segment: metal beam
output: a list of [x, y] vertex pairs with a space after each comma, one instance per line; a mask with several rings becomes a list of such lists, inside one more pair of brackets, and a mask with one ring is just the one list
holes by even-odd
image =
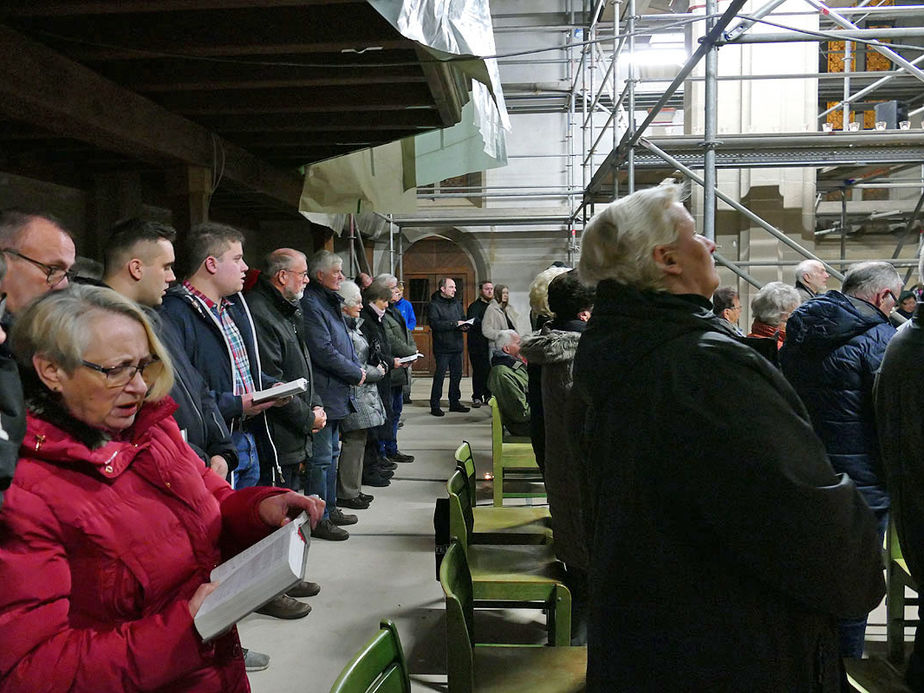
[[797, 31], [785, 33], [750, 33], [737, 38], [717, 41], [717, 46], [756, 43], [820, 42], [831, 41], [846, 41], [858, 39], [873, 40], [884, 38], [892, 39], [899, 38], [916, 38], [924, 36], [924, 29], [917, 27], [906, 27], [902, 28], [892, 28], [845, 30], [828, 31], [823, 33], [808, 33]]
[[5, 26], [0, 25], [0, 111], [10, 117], [32, 123], [57, 134], [89, 143], [105, 151], [113, 151], [159, 165], [189, 164], [212, 168], [216, 157], [224, 157], [224, 177], [297, 210], [302, 187], [302, 177], [295, 172], [275, 168], [247, 151], [222, 139], [205, 128], [166, 110], [160, 106], [101, 77], [92, 71], [29, 39]]
[[[617, 149], [608, 155], [601, 168], [612, 167], [619, 164], [638, 141], [663, 107], [667, 104], [673, 94], [683, 83], [687, 76], [704, 56], [745, 4], [747, 0], [731, 0], [729, 7], [717, 21], [710, 31], [703, 37], [698, 48], [690, 57], [656, 103], [650, 110], [648, 115], [641, 125], [633, 131], [626, 131]], [[599, 172], [592, 177], [589, 187], [593, 187], [597, 182]]]
[[[823, 264], [831, 275], [842, 281], [844, 276], [825, 261], [800, 244], [794, 241], [781, 231], [764, 220], [731, 197], [716, 189], [716, 196], [746, 217], [767, 231], [776, 238], [806, 258], [817, 260]], [[690, 169], [647, 140], [643, 138], [641, 144], [682, 172], [689, 178], [700, 185], [704, 185], [703, 179]]]
[[[874, 43], [868, 43], [867, 47], [876, 51], [918, 78], [919, 80], [924, 81], [924, 72], [893, 50], [882, 44]], [[830, 18], [837, 24], [845, 29], [854, 30], [858, 30], [858, 27], [843, 17], [840, 16], [837, 11], [832, 9], [818, 0], [804, 0], [809, 4], [819, 10], [820, 13]]]

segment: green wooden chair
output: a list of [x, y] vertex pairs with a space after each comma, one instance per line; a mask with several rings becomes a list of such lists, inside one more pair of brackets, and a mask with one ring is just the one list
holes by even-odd
[[[542, 477], [531, 445], [528, 439], [517, 439], [517, 442], [505, 439], [496, 397], [489, 400], [492, 416], [493, 500], [496, 507], [503, 506], [503, 498], [545, 498], [544, 485], [541, 491], [535, 490], [534, 485], [542, 483]], [[505, 489], [505, 481], [518, 481], [527, 485], [527, 490], [509, 491]]]
[[887, 588], [886, 602], [887, 618], [887, 648], [889, 661], [896, 666], [903, 665], [905, 657], [905, 644], [904, 630], [905, 626], [916, 626], [919, 620], [905, 620], [905, 605], [918, 605], [919, 597], [910, 598], [905, 595], [906, 587], [918, 592], [917, 583], [908, 570], [907, 563], [903, 557], [895, 525], [890, 517], [886, 545], [888, 555], [886, 572]]
[[489, 604], [520, 605], [536, 608], [540, 603], [548, 615], [549, 641], [560, 646], [570, 644], [571, 618], [571, 593], [564, 584], [564, 566], [555, 558], [552, 546], [547, 544], [502, 545], [469, 545], [469, 533], [471, 525], [471, 514], [465, 511], [459, 492], [466, 488], [464, 476], [457, 468], [447, 483], [449, 498], [450, 537], [459, 542], [466, 554], [474, 585], [475, 599]]
[[527, 544], [552, 543], [551, 517], [548, 508], [536, 506], [507, 506], [503, 507], [487, 506], [477, 507], [475, 493], [476, 485], [474, 461], [470, 445], [466, 440], [456, 449], [455, 456], [458, 470], [462, 472], [465, 488], [458, 491], [464, 506], [468, 504], [471, 511], [472, 521], [468, 528], [471, 544]]
[[344, 668], [332, 687], [330, 693], [410, 693], [411, 689], [406, 662], [396, 627], [389, 619], [383, 619], [380, 625], [380, 631], [370, 640], [363, 647]]
[[462, 545], [458, 541], [453, 541], [440, 567], [440, 581], [445, 595], [447, 623], [447, 664], [449, 693], [474, 693], [478, 691], [490, 691], [494, 693], [575, 693], [585, 690], [587, 655], [586, 647], [529, 647], [476, 645], [473, 631], [475, 590]]

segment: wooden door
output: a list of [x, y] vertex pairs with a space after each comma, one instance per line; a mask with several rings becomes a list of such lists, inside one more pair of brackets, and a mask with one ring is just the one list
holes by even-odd
[[[413, 333], [418, 349], [426, 357], [415, 362], [413, 371], [422, 375], [432, 375], [434, 364], [432, 354], [432, 338], [428, 322], [427, 309], [433, 294], [437, 292], [440, 279], [444, 277], [452, 277], [457, 285], [456, 299], [461, 301], [464, 310], [475, 298], [474, 271], [466, 254], [453, 242], [438, 237], [428, 237], [412, 245], [405, 254], [403, 259], [404, 269], [405, 295], [414, 308], [417, 325]], [[469, 368], [466, 343], [466, 351], [463, 355], [464, 374], [468, 376]]]

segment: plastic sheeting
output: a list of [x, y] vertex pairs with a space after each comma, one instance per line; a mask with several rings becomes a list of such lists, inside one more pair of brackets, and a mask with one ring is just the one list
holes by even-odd
[[496, 60], [476, 56], [493, 56], [496, 52], [488, 0], [366, 0], [404, 36], [417, 42], [437, 60], [452, 60], [453, 68], [472, 78], [469, 102], [463, 107], [462, 120], [454, 126], [426, 133], [394, 143], [332, 159], [310, 166], [306, 173], [300, 209], [312, 221], [330, 226], [339, 234], [343, 222], [330, 214], [376, 211], [387, 213], [408, 213], [416, 210], [416, 185], [424, 185], [467, 173], [506, 165], [506, 135], [510, 124], [503, 97]]
[[[494, 158], [506, 160], [505, 132], [511, 128], [503, 96], [496, 60], [492, 57], [481, 58], [477, 56], [495, 56], [496, 50], [488, 0], [366, 0], [405, 37], [418, 42], [436, 58], [442, 60], [453, 60], [454, 67], [473, 78], [472, 100], [475, 106], [474, 121], [483, 138], [485, 154]], [[461, 56], [470, 56], [472, 60], [457, 60]]]

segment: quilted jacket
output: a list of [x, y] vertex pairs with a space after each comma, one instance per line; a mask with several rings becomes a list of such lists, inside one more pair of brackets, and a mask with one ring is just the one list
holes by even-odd
[[175, 404], [169, 399], [143, 406], [132, 429], [119, 440], [109, 440], [50, 406], [39, 419], [31, 405], [18, 470], [0, 516], [0, 691], [88, 691], [241, 692], [249, 689], [236, 630], [207, 643], [200, 642], [188, 609], [188, 601], [222, 557], [221, 541], [228, 556], [271, 531], [258, 517], [257, 504], [279, 490], [257, 487], [236, 491], [204, 466], [184, 442], [172, 414]]
[[824, 444], [833, 468], [851, 477], [873, 511], [885, 511], [889, 505], [888, 495], [884, 487], [873, 401], [873, 383], [887, 346], [895, 331], [884, 314], [869, 303], [832, 290], [800, 305], [788, 320], [786, 341], [780, 353], [780, 361], [783, 372], [807, 407], [815, 431]]

